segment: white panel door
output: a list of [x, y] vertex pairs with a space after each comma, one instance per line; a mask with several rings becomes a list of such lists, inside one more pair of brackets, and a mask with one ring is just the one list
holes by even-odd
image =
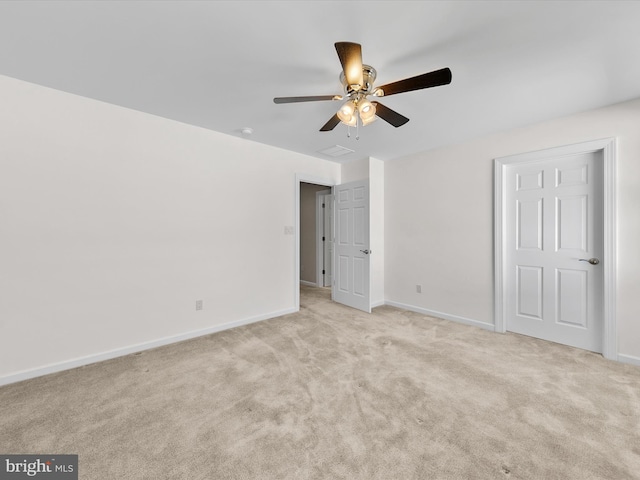
[[334, 301], [371, 313], [370, 297], [369, 204], [369, 180], [364, 180], [345, 184], [334, 187], [335, 225], [334, 254], [334, 270], [332, 296]]
[[602, 352], [603, 326], [603, 271], [600, 263], [603, 253], [602, 168], [601, 151], [508, 166], [506, 189], [507, 242], [506, 311], [507, 330], [597, 352]]

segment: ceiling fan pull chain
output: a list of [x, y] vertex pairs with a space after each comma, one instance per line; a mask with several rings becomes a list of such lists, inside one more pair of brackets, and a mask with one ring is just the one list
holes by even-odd
[[359, 123], [360, 125], [359, 119], [359, 115], [356, 114], [356, 140], [359, 140]]

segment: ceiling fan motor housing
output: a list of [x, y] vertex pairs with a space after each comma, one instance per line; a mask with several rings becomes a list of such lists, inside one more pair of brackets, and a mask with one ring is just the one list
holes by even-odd
[[371, 94], [373, 90], [373, 85], [378, 73], [376, 71], [373, 67], [363, 64], [363, 84], [359, 90], [353, 89], [348, 83], [344, 72], [340, 72], [340, 82], [343, 84], [345, 92], [347, 96], [352, 96], [358, 93], [364, 96]]

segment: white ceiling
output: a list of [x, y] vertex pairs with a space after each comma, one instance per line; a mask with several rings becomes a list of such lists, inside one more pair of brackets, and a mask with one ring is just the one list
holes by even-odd
[[[244, 126], [254, 130], [251, 140], [323, 158], [321, 150], [338, 144], [356, 151], [338, 159], [342, 162], [369, 156], [386, 160], [495, 132], [640, 97], [640, 2], [634, 1], [442, 1], [163, 1], [19, 1], [0, 2], [0, 74], [237, 136]], [[317, 130], [338, 110], [339, 102], [320, 102], [277, 105], [271, 100], [276, 96], [326, 95], [343, 93], [338, 78], [341, 67], [334, 48], [336, 40], [362, 43], [363, 61], [378, 70], [377, 86], [448, 66], [453, 72], [452, 85], [400, 94], [381, 99], [385, 105], [412, 119], [398, 130], [380, 119], [360, 131], [360, 139], [347, 138], [347, 126], [340, 125], [327, 134]]]

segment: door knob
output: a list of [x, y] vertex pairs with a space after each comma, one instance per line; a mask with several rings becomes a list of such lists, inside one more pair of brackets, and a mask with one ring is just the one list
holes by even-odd
[[361, 250], [359, 251], [365, 254], [370, 254], [371, 252], [370, 250], [366, 249], [365, 250]]
[[587, 262], [592, 265], [597, 265], [600, 263], [599, 259], [595, 258], [592, 258], [588, 259], [579, 259], [579, 261], [582, 261]]

